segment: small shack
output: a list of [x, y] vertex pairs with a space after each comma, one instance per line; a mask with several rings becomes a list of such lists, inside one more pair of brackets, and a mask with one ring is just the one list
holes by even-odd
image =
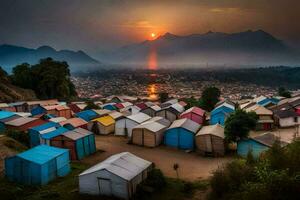
[[52, 138], [50, 141], [50, 145], [62, 148], [65, 148], [70, 150], [70, 154], [71, 160], [79, 160], [91, 154], [96, 152], [95, 137], [93, 133], [84, 129], [80, 128], [78, 128], [71, 131], [68, 131], [61, 134], [57, 136]]
[[202, 109], [198, 107], [192, 107], [182, 113], [180, 116], [180, 118], [187, 118], [197, 123], [202, 125], [205, 121], [205, 111]]
[[46, 133], [51, 132], [55, 130], [61, 126], [57, 123], [51, 122], [49, 122], [38, 126], [33, 127], [28, 130], [30, 139], [30, 146], [33, 147], [41, 144], [41, 135]]
[[115, 126], [115, 135], [118, 135], [131, 137], [132, 131], [133, 128], [138, 125], [152, 118], [146, 114], [139, 112], [139, 113], [132, 115], [127, 116], [127, 117], [116, 121]]
[[165, 118], [169, 120], [171, 122], [172, 122], [179, 118], [180, 114], [184, 111], [184, 107], [178, 103], [174, 103], [176, 104], [173, 104], [167, 107], [163, 108], [160, 110], [156, 112], [156, 116], [160, 116]]
[[82, 128], [87, 129], [87, 126], [88, 122], [87, 122], [81, 118], [70, 118], [70, 119], [63, 121], [59, 123], [60, 125], [65, 127], [66, 128], [70, 130], [72, 130], [76, 128], [80, 128], [78, 127]]
[[300, 117], [296, 112], [295, 110], [291, 109], [287, 110], [279, 110], [274, 112], [274, 116], [275, 122], [278, 126], [283, 128], [288, 127], [292, 127], [300, 123]]
[[255, 158], [258, 158], [260, 155], [262, 153], [270, 148], [274, 143], [277, 139], [280, 143], [282, 147], [283, 146], [287, 145], [287, 143], [279, 140], [281, 139], [272, 133], [264, 133], [264, 134], [256, 136], [256, 137], [242, 139], [238, 141], [237, 146], [237, 154], [245, 158], [250, 150], [252, 154]]
[[51, 132], [45, 132], [47, 133], [40, 134], [40, 144], [51, 145], [50, 143], [51, 139], [57, 136], [69, 131], [69, 130], [63, 127], [60, 127], [54, 130], [49, 131]]
[[28, 185], [45, 185], [49, 182], [57, 177], [61, 177], [66, 175], [70, 172], [69, 155], [69, 150], [65, 149], [58, 148], [45, 145], [40, 145], [35, 147], [17, 155], [10, 157], [5, 158], [5, 174], [8, 179], [13, 182], [16, 182]]
[[96, 134], [102, 134], [106, 135], [114, 132], [115, 130], [115, 121], [112, 117], [108, 115], [109, 116], [105, 116], [98, 118], [97, 118], [93, 120], [88, 123], [88, 130], [89, 130]]
[[18, 118], [20, 117], [15, 114], [15, 113], [8, 111], [0, 111], [0, 132], [4, 131], [5, 129], [5, 122], [7, 122], [17, 118]]
[[86, 121], [87, 122], [92, 121], [90, 120], [94, 119], [98, 117], [98, 114], [93, 110], [86, 110], [79, 112], [74, 115]]
[[132, 133], [132, 143], [138, 145], [149, 147], [155, 147], [161, 144], [163, 141], [164, 132], [167, 128], [167, 126], [166, 126], [154, 121], [147, 121], [133, 128]]
[[260, 105], [256, 104], [255, 105], [245, 108], [245, 111], [248, 112], [254, 112], [257, 114], [258, 118], [258, 120], [256, 126], [256, 130], [266, 130], [264, 131], [270, 130], [274, 127], [273, 112], [270, 110]]
[[224, 126], [226, 118], [232, 113], [234, 112], [235, 108], [234, 106], [226, 102], [223, 103], [215, 108], [215, 109], [211, 111], [210, 118], [210, 123], [211, 125], [218, 124], [222, 124], [220, 125]]
[[161, 107], [157, 105], [153, 105], [151, 106], [150, 106], [145, 109], [140, 112], [142, 112], [152, 117], [155, 117], [157, 112], [161, 110]]
[[224, 128], [219, 124], [214, 124], [216, 125], [211, 125], [202, 127], [198, 133], [196, 134], [196, 138], [195, 138], [197, 150], [200, 154], [204, 155], [223, 156], [224, 156], [225, 152], [225, 143], [224, 139], [225, 137], [224, 132]]
[[148, 161], [134, 155], [128, 152], [124, 152], [122, 153], [116, 154], [86, 170], [79, 175], [79, 192], [83, 194], [111, 196], [118, 198], [125, 199], [129, 199], [133, 197], [136, 192], [137, 186], [139, 184], [147, 178], [149, 172], [152, 168], [152, 163]]
[[178, 148], [181, 149], [189, 150], [193, 150], [195, 141], [194, 137], [198, 130], [199, 130], [200, 126], [199, 124], [189, 119], [185, 118], [183, 119], [179, 119], [174, 121], [169, 128], [165, 131], [165, 135], [164, 140], [165, 145]]
[[20, 131], [26, 131], [31, 128], [46, 123], [45, 121], [38, 118], [22, 117], [9, 121], [7, 122], [5, 122], [5, 126], [8, 130], [9, 129]]

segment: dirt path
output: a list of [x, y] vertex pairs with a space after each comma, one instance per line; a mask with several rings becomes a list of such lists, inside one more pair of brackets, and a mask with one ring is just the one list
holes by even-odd
[[179, 178], [192, 181], [199, 179], [204, 179], [208, 178], [213, 170], [217, 169], [217, 167], [232, 159], [230, 158], [209, 158], [200, 156], [195, 153], [187, 153], [183, 151], [177, 149], [173, 149], [168, 147], [162, 146], [154, 148], [149, 148], [132, 145], [127, 144], [126, 139], [122, 137], [108, 136], [96, 136], [96, 142], [97, 148], [106, 151], [100, 154], [100, 152], [83, 160], [83, 162], [90, 164], [95, 164], [105, 159], [111, 155], [117, 153], [127, 151], [137, 155], [147, 160], [154, 162], [156, 166], [162, 170], [166, 176], [172, 177], [176, 178], [176, 173], [173, 169], [173, 164], [178, 162], [179, 166]]

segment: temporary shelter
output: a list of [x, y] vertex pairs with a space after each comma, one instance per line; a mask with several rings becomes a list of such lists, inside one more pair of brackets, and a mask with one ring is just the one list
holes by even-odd
[[164, 140], [165, 145], [178, 148], [181, 149], [193, 150], [195, 141], [194, 142], [194, 137], [200, 126], [199, 124], [189, 119], [185, 118], [183, 119], [179, 119], [174, 121], [169, 128], [165, 131], [165, 135]]
[[150, 119], [151, 119], [151, 117], [141, 112], [134, 115], [127, 116], [127, 117], [116, 121], [115, 128], [115, 135], [119, 135], [131, 137], [132, 129], [136, 126]]
[[63, 127], [59, 127], [56, 129], [54, 129], [48, 132], [46, 132], [42, 134], [40, 134], [40, 144], [51, 145], [50, 143], [51, 139], [64, 133], [69, 131], [69, 130]]
[[220, 124], [214, 124], [216, 125], [211, 125], [202, 127], [198, 133], [196, 135], [195, 139], [196, 143], [197, 151], [203, 155], [223, 156], [225, 154], [224, 129]]
[[147, 178], [148, 173], [152, 168], [152, 163], [134, 155], [128, 152], [124, 152], [122, 153], [116, 154], [108, 158], [102, 162], [86, 170], [79, 175], [79, 192], [84, 194], [97, 195], [112, 196], [123, 199], [128, 199], [132, 198], [136, 191], [138, 185]]
[[97, 113], [97, 117], [100, 117], [105, 116], [112, 112], [113, 112], [113, 111], [105, 109], [93, 109], [93, 111]]
[[274, 118], [277, 125], [284, 128], [285, 127], [292, 127], [300, 123], [300, 117], [296, 112], [295, 110], [291, 109], [289, 110], [283, 110], [275, 111], [274, 114]]
[[87, 105], [87, 104], [83, 102], [75, 103], [77, 102], [73, 102], [69, 104], [68, 105], [68, 106], [71, 110], [73, 113], [77, 113], [82, 111]]
[[28, 185], [44, 185], [53, 180], [57, 177], [61, 177], [66, 175], [70, 172], [69, 155], [69, 150], [65, 149], [62, 149], [45, 145], [40, 145], [17, 155], [10, 157], [5, 158], [5, 174], [7, 178], [11, 181], [20, 183]]
[[126, 117], [125, 116], [124, 114], [117, 111], [113, 111], [107, 114], [115, 120], [118, 120]]
[[287, 145], [287, 143], [279, 140], [281, 139], [272, 133], [264, 133], [264, 134], [251, 138], [242, 139], [238, 141], [237, 146], [237, 154], [241, 156], [246, 157], [247, 156], [249, 151], [251, 151], [252, 155], [256, 158], [263, 152], [269, 149], [274, 143], [277, 139], [279, 141], [281, 146], [283, 146]]
[[210, 124], [212, 125], [217, 124], [217, 123], [222, 125], [223, 126], [224, 126], [226, 118], [233, 112], [234, 112], [235, 108], [234, 106], [226, 102], [224, 102], [224, 103], [218, 106], [213, 110], [212, 111], [210, 117]]
[[117, 109], [114, 105], [116, 104], [114, 103], [105, 103], [107, 104], [103, 104], [102, 107], [101, 105], [102, 109], [111, 110], [112, 111], [113, 110], [117, 110]]
[[4, 103], [0, 103], [0, 111], [5, 111], [16, 112], [15, 108], [14, 107], [9, 105], [10, 104]]
[[55, 122], [55, 123], [59, 123], [67, 120], [66, 118], [62, 117], [56, 117], [48, 119], [48, 121]]
[[161, 124], [155, 121], [147, 121], [133, 128], [132, 133], [132, 143], [135, 144], [148, 147], [154, 147], [160, 145], [163, 141], [164, 132], [167, 128], [167, 126]]
[[163, 117], [155, 116], [157, 117], [154, 117], [148, 120], [149, 121], [157, 122], [167, 127], [169, 127], [171, 124], [171, 122], [165, 118]]
[[109, 116], [105, 116], [98, 118], [97, 118], [93, 120], [88, 123], [88, 130], [89, 130], [96, 134], [105, 134], [103, 135], [109, 134], [114, 132], [115, 128], [115, 121], [112, 117], [108, 115]]
[[25, 102], [13, 102], [15, 103], [10, 103], [9, 106], [14, 107], [15, 111], [18, 112], [25, 112], [25, 107], [23, 106]]
[[142, 112], [152, 117], [155, 117], [156, 116], [156, 112], [160, 111], [161, 109], [161, 107], [157, 105], [153, 105], [151, 106], [150, 106], [145, 109], [140, 112]]
[[28, 131], [30, 139], [30, 145], [31, 147], [36, 146], [41, 144], [41, 135], [46, 133], [51, 132], [55, 130], [61, 126], [57, 123], [52, 122], [48, 122], [41, 125], [30, 128]]
[[57, 105], [45, 106], [41, 106], [39, 105], [31, 110], [31, 114], [34, 116], [42, 114], [51, 114], [55, 116], [60, 117], [71, 118], [71, 109], [69, 107], [62, 105]]
[[14, 119], [19, 118], [19, 117], [12, 112], [8, 111], [0, 111], [0, 132], [5, 130], [5, 122], [10, 121]]
[[47, 100], [43, 100], [31, 101], [24, 102], [23, 107], [24, 107], [24, 111], [21, 112], [30, 112], [35, 108], [39, 106], [48, 106], [59, 105], [59, 103], [57, 99], [51, 99]]
[[26, 131], [31, 128], [46, 123], [45, 121], [37, 118], [22, 117], [6, 122], [5, 123], [5, 127], [9, 129], [12, 129], [20, 131]]
[[184, 111], [184, 107], [178, 103], [175, 103], [168, 107], [163, 108], [160, 110], [156, 112], [156, 116], [160, 116], [165, 118], [169, 120], [171, 122], [172, 122], [179, 118], [180, 114]]
[[80, 118], [70, 118], [70, 119], [63, 121], [59, 123], [60, 125], [65, 127], [69, 129], [69, 130], [73, 130], [73, 129], [81, 127], [80, 128], [88, 129], [87, 128], [88, 121], [87, 123], [84, 119]]
[[203, 124], [205, 121], [205, 111], [202, 109], [198, 107], [192, 107], [190, 108], [182, 113], [181, 112], [180, 118], [187, 118], [199, 124]]
[[68, 131], [61, 134], [57, 136], [52, 138], [50, 142], [51, 146], [55, 146], [57, 147], [69, 149], [70, 151], [71, 160], [79, 160], [91, 154], [96, 152], [95, 137], [93, 133], [84, 129], [80, 128], [78, 128], [71, 131]]
[[83, 119], [84, 120], [88, 122], [89, 121], [98, 117], [98, 114], [93, 110], [86, 110], [76, 113], [76, 116]]
[[257, 130], [269, 130], [273, 128], [274, 124], [273, 116], [273, 112], [270, 110], [260, 105], [256, 104], [255, 105], [248, 107], [244, 110], [247, 112], [255, 112], [259, 118], [257, 122], [256, 129]]

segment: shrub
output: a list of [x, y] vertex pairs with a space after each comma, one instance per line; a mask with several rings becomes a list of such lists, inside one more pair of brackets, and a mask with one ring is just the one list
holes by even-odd
[[165, 187], [166, 183], [166, 181], [165, 177], [161, 171], [160, 169], [154, 169], [149, 172], [148, 177], [145, 182], [145, 185], [149, 186], [155, 189], [156, 190], [160, 190]]

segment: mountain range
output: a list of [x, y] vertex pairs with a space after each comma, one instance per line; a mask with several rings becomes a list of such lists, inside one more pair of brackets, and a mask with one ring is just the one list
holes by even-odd
[[147, 65], [150, 59], [156, 58], [159, 65], [179, 65], [202, 66], [213, 65], [230, 66], [251, 65], [255, 66], [260, 65], [291, 65], [300, 64], [300, 54], [280, 40], [268, 33], [262, 30], [253, 31], [249, 30], [248, 31], [228, 34], [229, 33], [212, 32], [210, 31], [204, 34], [195, 34], [184, 36], [180, 36], [169, 33], [160, 36], [154, 40], [147, 40], [143, 42], [126, 46], [123, 47], [106, 55], [102, 58], [104, 61], [111, 62]]
[[102, 64], [95, 59], [94, 59], [82, 51], [77, 51], [77, 52], [69, 50], [62, 50], [58, 51], [51, 47], [47, 46], [42, 46], [36, 49], [32, 49], [18, 46], [8, 45], [0, 45], [0, 64], [6, 71], [10, 72], [13, 67], [17, 65], [25, 62], [30, 64], [34, 64], [38, 63], [40, 59], [50, 57], [56, 60], [61, 61], [67, 61], [72, 71], [82, 70], [89, 69], [93, 69], [100, 66]]

